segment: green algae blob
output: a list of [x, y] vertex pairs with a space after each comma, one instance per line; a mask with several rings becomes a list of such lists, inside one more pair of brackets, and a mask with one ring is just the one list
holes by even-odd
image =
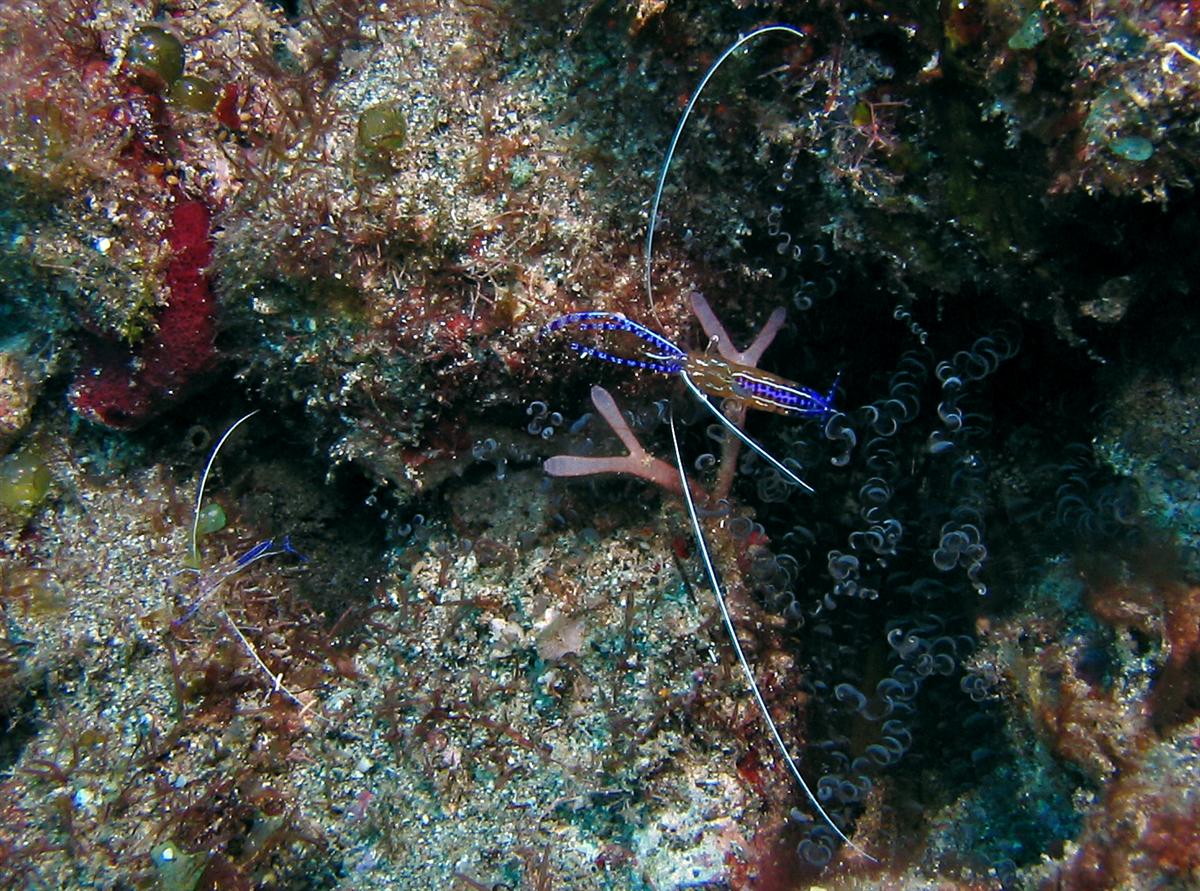
[[208, 535], [225, 527], [227, 520], [226, 515], [220, 504], [210, 503], [199, 510], [196, 529], [197, 535]]
[[519, 189], [527, 185], [532, 178], [535, 172], [535, 168], [533, 164], [529, 159], [522, 156], [517, 156], [512, 159], [509, 166], [509, 174], [513, 187]]
[[39, 449], [31, 448], [0, 459], [0, 507], [23, 515], [29, 513], [43, 501], [49, 490], [51, 477], [44, 456]]
[[151, 859], [156, 869], [162, 888], [166, 891], [192, 891], [197, 885], [204, 870], [206, 858], [200, 855], [188, 855], [172, 842], [168, 841], [155, 846], [151, 851]]
[[368, 160], [381, 161], [388, 161], [392, 153], [401, 149], [405, 144], [407, 132], [407, 124], [401, 103], [397, 101], [387, 101], [369, 107], [363, 110], [359, 117], [357, 125], [357, 140], [359, 152]]
[[184, 51], [180, 40], [169, 32], [156, 26], [144, 26], [134, 33], [126, 54], [126, 60], [133, 72], [148, 86], [159, 90], [170, 87], [181, 77], [184, 66]]
[[[52, 168], [68, 158], [73, 142], [72, 131], [61, 110], [48, 99], [30, 99], [16, 105], [8, 124], [10, 128], [7, 138], [12, 141], [16, 156], [42, 160], [45, 165]], [[28, 168], [14, 163], [10, 170], [28, 176], [35, 175], [46, 176], [44, 172], [37, 171], [31, 164]]]
[[1118, 156], [1134, 162], [1140, 163], [1149, 160], [1154, 152], [1154, 146], [1147, 138], [1136, 136], [1115, 138], [1109, 145], [1110, 150]]
[[1011, 36], [1007, 43], [1010, 48], [1018, 50], [1031, 49], [1041, 43], [1046, 38], [1046, 32], [1044, 18], [1040, 11], [1035, 11], [1026, 18], [1016, 33]]
[[221, 96], [221, 90], [215, 83], [200, 77], [186, 75], [181, 77], [171, 86], [169, 97], [173, 104], [192, 111], [208, 113], [214, 110]]
[[10, 569], [3, 577], [3, 597], [8, 604], [19, 604], [21, 615], [37, 620], [47, 619], [64, 614], [70, 606], [66, 591], [51, 571], [37, 568], [26, 568], [22, 569]]

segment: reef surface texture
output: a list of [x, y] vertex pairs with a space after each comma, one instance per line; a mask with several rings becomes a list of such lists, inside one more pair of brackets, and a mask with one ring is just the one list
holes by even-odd
[[[1200, 882], [1200, 335], [1192, 288], [1199, 279], [1200, 15], [1192, 4], [630, 0], [444, 0], [440, 2], [13, 0], [0, 4], [0, 887], [19, 889], [634, 889], [1191, 889]], [[765, 708], [813, 794], [791, 777], [726, 632], [725, 607]], [[679, 142], [661, 189], [647, 289], [646, 236], [657, 177], [675, 133]], [[674, 129], [706, 72], [712, 74], [681, 133]], [[742, 34], [767, 29], [710, 68]]]

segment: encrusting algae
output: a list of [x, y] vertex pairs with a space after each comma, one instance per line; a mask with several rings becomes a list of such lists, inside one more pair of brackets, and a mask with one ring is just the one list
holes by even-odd
[[[215, 2], [189, 6], [13, 0], [0, 14], [0, 612], [0, 885], [17, 888], [400, 889], [1188, 888], [1200, 882], [1197, 496], [1194, 193], [1200, 52], [1187, 6], [789, 3]], [[715, 581], [767, 714], [813, 795], [806, 799], [770, 737], [707, 588]]]

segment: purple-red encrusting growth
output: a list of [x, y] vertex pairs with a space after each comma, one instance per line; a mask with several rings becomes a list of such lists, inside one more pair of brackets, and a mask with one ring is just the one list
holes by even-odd
[[167, 236], [173, 255], [165, 271], [169, 299], [155, 317], [155, 331], [131, 351], [111, 341], [93, 346], [93, 368], [80, 373], [72, 385], [68, 398], [77, 412], [92, 420], [117, 429], [134, 429], [185, 395], [215, 362], [215, 302], [205, 271], [211, 259], [210, 212], [202, 201], [185, 199], [174, 206]]

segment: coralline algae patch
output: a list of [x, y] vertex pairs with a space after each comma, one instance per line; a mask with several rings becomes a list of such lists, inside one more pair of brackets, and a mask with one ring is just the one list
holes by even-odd
[[[793, 312], [766, 369], [824, 387], [841, 372], [831, 425], [753, 417], [750, 428], [813, 474], [817, 500], [793, 499], [753, 462], [721, 464], [733, 484], [730, 520], [710, 517], [713, 546], [759, 679], [819, 795], [836, 800], [854, 838], [885, 862], [874, 872], [843, 849], [820, 876], [824, 887], [1195, 882], [1196, 592], [1167, 549], [1124, 549], [1146, 530], [1134, 499], [1194, 559], [1199, 503], [1191, 376], [1136, 378], [1151, 316], [1184, 333], [1197, 66], [1189, 11], [1153, 6], [1031, 10], [967, 2], [852, 15], [833, 5], [579, 3], [547, 18], [541, 5], [218, 2], [163, 10], [121, 2], [0, 4], [12, 51], [0, 59], [3, 173], [24, 192], [0, 278], [21, 279], [0, 314], [31, 330], [19, 356], [27, 376], [4, 373], [0, 696], [13, 743], [0, 790], [0, 863], [25, 887], [777, 888], [802, 885], [811, 873], [795, 838], [813, 830], [732, 665], [674, 501], [641, 486], [588, 479], [542, 488], [537, 461], [554, 453], [586, 410], [586, 385], [610, 385], [656, 455], [672, 381], [588, 361], [538, 332], [552, 318], [585, 308], [622, 311], [697, 347], [685, 295], [706, 290], [740, 337], [780, 304]], [[224, 462], [220, 499], [201, 518], [203, 561], [188, 560], [195, 463], [175, 446], [179, 411], [157, 426], [143, 422], [208, 379], [226, 386], [197, 403], [198, 424], [215, 426], [227, 399], [278, 410], [320, 469], [304, 497], [322, 501], [322, 478], [349, 477], [357, 504], [372, 503], [374, 544], [349, 561], [342, 513], [330, 508], [310, 520], [338, 542], [313, 552], [298, 529], [248, 521], [242, 504], [270, 473]], [[767, 41], [731, 59], [690, 124], [666, 189], [649, 310], [639, 252], [643, 214], [680, 103], [734, 33], [804, 12], [795, 43]], [[69, 423], [52, 353], [83, 366], [70, 395], [76, 412], [133, 437]], [[524, 427], [533, 398], [566, 414], [552, 444]], [[597, 424], [573, 437], [582, 457], [608, 454]], [[290, 531], [308, 564], [288, 550], [255, 563], [254, 553]], [[122, 479], [100, 472], [113, 455], [138, 453]], [[697, 481], [703, 431], [684, 432]], [[776, 878], [754, 877], [770, 841]], [[83, 332], [114, 335], [93, 356]]]
[[1200, 877], [1200, 771], [1200, 721], [1194, 721], [1161, 738], [1148, 740], [1106, 792], [1106, 801], [1089, 815], [1080, 837], [1070, 846], [1065, 865], [1057, 875], [1046, 878], [1072, 888], [1192, 888]]
[[[1197, 434], [1200, 430], [1200, 379], [1193, 368], [1182, 375], [1143, 374], [1122, 384], [1113, 402], [1112, 423], [1097, 443], [1096, 452], [1118, 475], [1136, 480], [1140, 489], [1143, 508], [1158, 527], [1176, 542], [1182, 561], [1192, 573], [1200, 572], [1200, 449], [1197, 445]], [[1116, 522], [1130, 524], [1132, 517], [1118, 516], [1111, 518]]]
[[[340, 807], [355, 815], [331, 829], [352, 854], [357, 887], [392, 887], [399, 876], [406, 887], [440, 887], [459, 874], [488, 887], [523, 874], [521, 851], [534, 851], [546, 860], [557, 888], [672, 888], [683, 882], [719, 882], [768, 807], [738, 774], [733, 730], [742, 690], [719, 666], [720, 657], [701, 608], [683, 588], [664, 541], [659, 536], [583, 539], [570, 532], [527, 550], [463, 549], [435, 530], [423, 545], [424, 554], [389, 586], [394, 605], [383, 644], [357, 662], [372, 683], [335, 696], [329, 703], [334, 722], [362, 745], [324, 763], [311, 782], [340, 790]], [[522, 474], [506, 483], [488, 482], [512, 494], [503, 516], [491, 515], [492, 533], [502, 544], [520, 536], [530, 495], [538, 489]]]
[[[354, 645], [320, 636], [326, 622], [297, 607], [289, 591], [311, 565], [274, 558], [239, 571], [230, 558], [253, 544], [229, 499], [230, 525], [204, 536], [200, 574], [189, 566], [190, 490], [159, 467], [102, 481], [56, 460], [51, 469], [58, 488], [73, 495], [50, 503], [33, 519], [34, 543], [18, 548], [16, 527], [6, 527], [4, 573], [8, 644], [0, 649], [4, 702], [13, 703], [48, 684], [55, 692], [39, 725], [9, 727], [24, 742], [0, 788], [6, 804], [0, 846], [10, 857], [6, 877], [50, 887], [118, 884], [133, 875], [165, 888], [260, 887], [450, 888], [456, 881], [517, 887], [542, 868], [558, 886], [582, 889], [671, 888], [685, 882], [721, 882], [767, 815], [785, 813], [795, 791], [786, 779], [752, 783], [738, 770], [747, 720], [743, 688], [729, 666], [707, 602], [681, 582], [665, 538], [643, 529], [585, 536], [565, 531], [522, 545], [547, 496], [529, 470], [464, 489], [462, 507], [499, 501], [507, 506], [489, 516], [489, 533], [470, 542], [433, 524], [397, 551]], [[250, 646], [309, 707], [303, 710], [274, 696]], [[205, 589], [211, 592], [186, 624], [170, 620]], [[228, 570], [234, 578], [206, 588]]]

